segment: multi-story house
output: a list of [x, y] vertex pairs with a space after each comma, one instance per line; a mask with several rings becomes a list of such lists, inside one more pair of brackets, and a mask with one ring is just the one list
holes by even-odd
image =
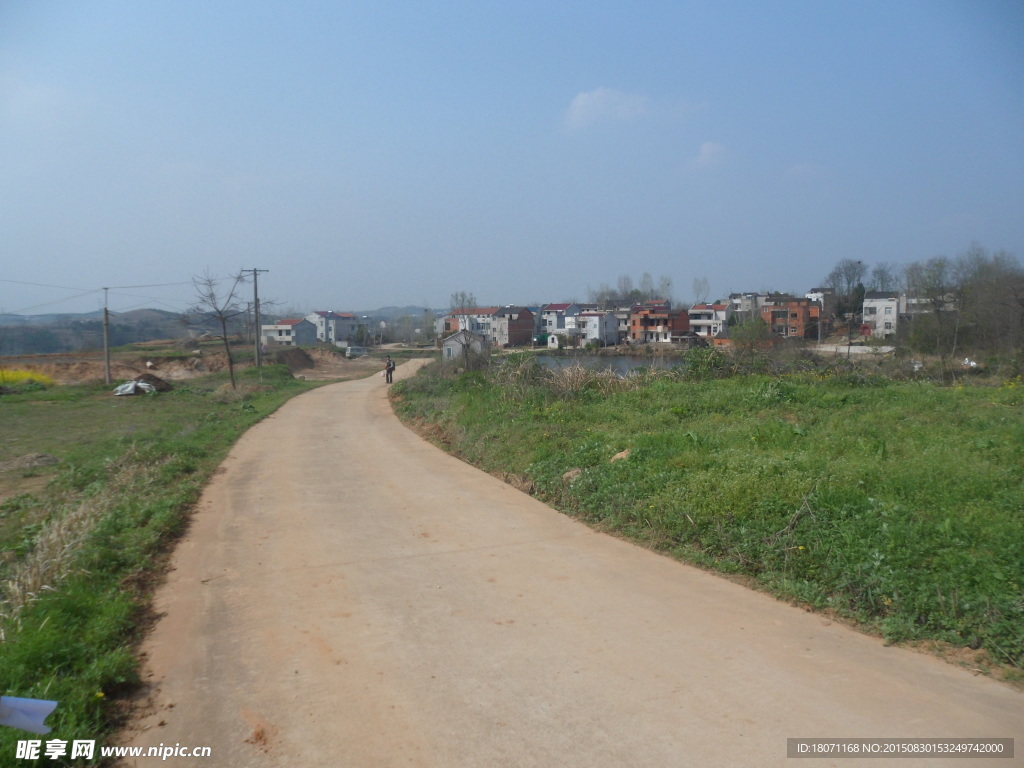
[[618, 320], [613, 312], [604, 312], [596, 311], [584, 311], [577, 315], [567, 317], [565, 331], [566, 335], [577, 338], [579, 344], [585, 344], [589, 342], [596, 342], [603, 346], [616, 344], [618, 339]]
[[564, 331], [566, 324], [566, 318], [580, 314], [581, 308], [577, 303], [557, 303], [544, 305], [541, 309], [541, 333], [554, 334]]
[[631, 307], [617, 307], [612, 311], [616, 319], [617, 330], [615, 344], [621, 344], [626, 343], [629, 338], [630, 326]]
[[449, 335], [458, 331], [463, 330], [483, 336], [490, 342], [492, 337], [492, 326], [495, 314], [499, 311], [500, 307], [472, 307], [466, 308], [453, 309], [450, 314], [441, 320], [441, 335]]
[[664, 302], [659, 305], [647, 305], [634, 307], [630, 315], [630, 324], [629, 337], [630, 343], [669, 343], [679, 338], [690, 330], [690, 320], [686, 310], [671, 310]]
[[491, 319], [491, 325], [490, 342], [499, 347], [531, 346], [533, 340], [535, 325], [534, 315], [528, 308], [510, 305], [496, 310]]
[[731, 315], [735, 318], [734, 322], [740, 323], [749, 321], [760, 317], [760, 309], [762, 296], [756, 293], [734, 293], [729, 295], [729, 303], [732, 308]]
[[305, 318], [288, 318], [279, 320], [273, 324], [261, 326], [261, 333], [262, 343], [267, 346], [297, 346], [313, 344], [317, 339], [316, 326]]
[[787, 338], [811, 338], [817, 336], [820, 305], [807, 297], [797, 297], [781, 294], [770, 294], [763, 298], [761, 309], [761, 318], [773, 334]]
[[715, 303], [695, 304], [688, 310], [689, 328], [696, 334], [705, 339], [717, 337], [728, 325], [729, 318], [734, 310], [734, 303]]
[[902, 302], [899, 292], [875, 292], [871, 291], [865, 293], [862, 307], [863, 317], [863, 324], [869, 328], [872, 336], [882, 338], [894, 336], [897, 331], [898, 319], [901, 313], [901, 304], [906, 305], [906, 296], [902, 297]]
[[346, 346], [352, 344], [356, 341], [360, 328], [365, 327], [355, 315], [351, 313], [330, 311], [316, 311], [306, 316], [306, 320], [313, 324], [316, 329], [316, 337], [318, 341], [334, 344], [338, 346]]

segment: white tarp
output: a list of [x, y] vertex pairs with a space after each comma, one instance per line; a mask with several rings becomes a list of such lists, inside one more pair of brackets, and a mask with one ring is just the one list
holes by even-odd
[[119, 385], [114, 391], [114, 395], [133, 395], [141, 393], [152, 393], [157, 390], [152, 384], [132, 380]]

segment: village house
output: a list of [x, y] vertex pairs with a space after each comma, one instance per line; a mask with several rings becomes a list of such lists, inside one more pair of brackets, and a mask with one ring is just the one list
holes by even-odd
[[261, 325], [261, 343], [267, 347], [278, 346], [296, 346], [309, 345], [315, 343], [317, 339], [316, 326], [304, 318], [279, 319], [275, 324]]
[[618, 320], [613, 312], [583, 311], [580, 314], [566, 317], [564, 332], [575, 346], [581, 346], [594, 341], [601, 346], [615, 345], [618, 339]]
[[499, 307], [468, 307], [453, 309], [446, 317], [439, 319], [439, 335], [444, 336], [463, 330], [478, 334], [490, 340], [492, 333], [492, 325], [495, 313], [499, 311]]
[[901, 298], [898, 292], [869, 292], [865, 292], [862, 308], [863, 325], [870, 329], [871, 336], [878, 338], [887, 338], [896, 334], [901, 302]]
[[689, 329], [698, 336], [707, 339], [713, 338], [721, 334], [726, 327], [734, 307], [733, 303], [694, 304], [688, 311]]
[[322, 342], [329, 343], [339, 346], [347, 346], [356, 342], [360, 329], [365, 327], [355, 315], [351, 313], [330, 311], [316, 311], [306, 316], [306, 320], [313, 324], [316, 330], [316, 339]]
[[474, 360], [490, 353], [490, 341], [483, 335], [466, 330], [460, 330], [441, 341], [443, 362], [472, 367]]
[[499, 347], [531, 346], [533, 340], [535, 325], [534, 315], [528, 308], [519, 306], [508, 306], [497, 310], [492, 315], [490, 327], [490, 342]]
[[770, 294], [763, 299], [761, 309], [761, 318], [767, 325], [771, 333], [786, 338], [811, 338], [817, 336], [820, 305], [811, 299], [804, 297], [800, 298], [782, 294]]
[[729, 303], [732, 307], [731, 316], [734, 318], [733, 323], [741, 323], [760, 318], [760, 309], [762, 296], [757, 293], [734, 293], [729, 295]]
[[553, 334], [563, 332], [566, 326], [566, 318], [580, 314], [581, 308], [577, 303], [559, 303], [543, 305], [541, 309], [541, 314], [540, 333]]
[[649, 302], [644, 305], [635, 306], [630, 314], [629, 341], [635, 344], [658, 343], [670, 343], [683, 337], [690, 329], [690, 320], [686, 310], [671, 310], [667, 302], [654, 303]]

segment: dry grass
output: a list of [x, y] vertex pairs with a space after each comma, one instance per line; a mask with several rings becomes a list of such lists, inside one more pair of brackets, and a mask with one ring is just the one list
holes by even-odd
[[131, 451], [115, 465], [109, 484], [102, 490], [83, 498], [81, 494], [70, 495], [57, 505], [55, 514], [45, 523], [35, 539], [31, 551], [9, 567], [7, 576], [0, 584], [0, 640], [4, 626], [15, 620], [20, 612], [47, 591], [56, 591], [60, 582], [73, 572], [76, 555], [88, 538], [95, 524], [113, 509], [129, 486], [136, 486], [151, 469], [134, 460]]

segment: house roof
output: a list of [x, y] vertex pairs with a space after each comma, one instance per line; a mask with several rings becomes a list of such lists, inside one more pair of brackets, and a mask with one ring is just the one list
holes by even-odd
[[355, 315], [353, 313], [341, 312], [336, 312], [332, 310], [326, 311], [317, 311], [312, 313], [325, 318], [332, 318], [355, 319]]
[[870, 291], [864, 293], [864, 299], [868, 300], [872, 299], [877, 300], [881, 299], [898, 300], [898, 292]]
[[276, 325], [295, 325], [304, 321], [304, 318], [289, 318], [285, 319], [277, 320]]
[[724, 311], [730, 308], [730, 305], [726, 304], [696, 304], [691, 307], [689, 311], [707, 311], [711, 310], [720, 311]]
[[556, 304], [548, 304], [544, 306], [544, 312], [553, 311], [557, 312], [560, 311], [564, 311], [574, 305], [571, 303], [560, 303]]
[[501, 309], [498, 307], [473, 307], [469, 308], [465, 308], [453, 309], [449, 316], [480, 315], [492, 315]]

